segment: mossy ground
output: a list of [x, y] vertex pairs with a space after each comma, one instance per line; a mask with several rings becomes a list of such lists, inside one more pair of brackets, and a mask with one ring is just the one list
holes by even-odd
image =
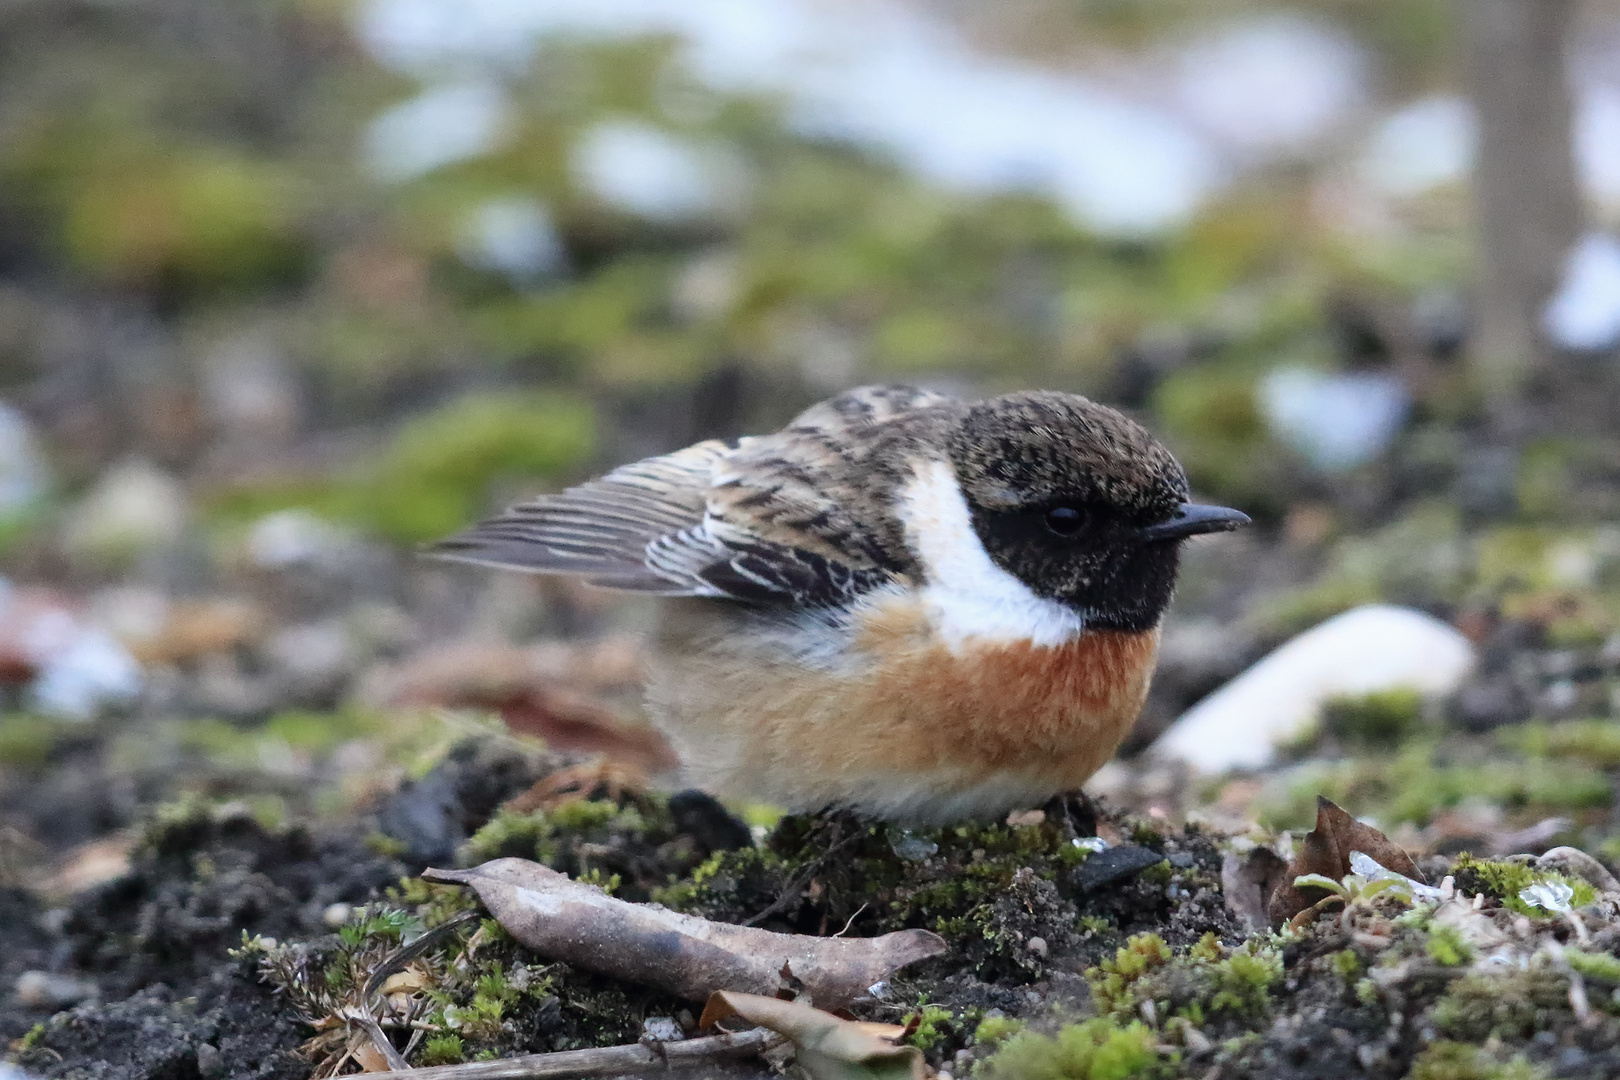
[[[1480, 895], [1478, 915], [1516, 948], [1517, 962], [1492, 965], [1476, 923], [1461, 928], [1382, 894], [1291, 934], [1247, 934], [1223, 903], [1221, 838], [1101, 809], [1100, 831], [1145, 853], [1146, 869], [1087, 887], [1091, 847], [1074, 827], [1091, 823], [1056, 806], [1020, 822], [908, 832], [839, 816], [785, 817], [755, 846], [711, 853], [677, 827], [661, 795], [598, 789], [586, 797], [527, 814], [488, 810], [460, 848], [461, 863], [517, 854], [599, 882], [631, 900], [652, 900], [711, 918], [803, 933], [865, 935], [918, 926], [945, 936], [950, 952], [900, 972], [856, 1011], [867, 1018], [915, 1023], [911, 1039], [935, 1066], [959, 1076], [1108, 1080], [1129, 1077], [1420, 1077], [1432, 1080], [1620, 1075], [1620, 921], [1586, 889], [1583, 942], [1567, 919], [1514, 902], [1523, 886], [1546, 876], [1517, 863], [1460, 857], [1450, 866], [1462, 893]], [[18, 902], [34, 937], [14, 942], [24, 955], [69, 949], [71, 970], [102, 985], [106, 999], [55, 1015], [11, 1014], [14, 1059], [46, 1076], [74, 1076], [95, 1035], [109, 1040], [136, 1023], [171, 1031], [167, 1060], [194, 1060], [203, 1043], [258, 1030], [253, 1069], [229, 1075], [298, 1076], [333, 1045], [322, 1022], [405, 944], [428, 932], [430, 946], [382, 984], [390, 1015], [414, 1019], [424, 1033], [409, 1049], [413, 1065], [635, 1041], [650, 1017], [691, 1025], [696, 1005], [535, 957], [487, 918], [454, 921], [477, 907], [469, 892], [425, 883], [394, 857], [370, 854], [365, 825], [323, 837], [194, 798], [152, 816], [133, 857], [133, 876], [79, 897], [55, 924]], [[131, 1056], [118, 1075], [154, 1075]], [[199, 1013], [196, 995], [221, 1002]], [[1577, 1014], [1572, 979], [1586, 995]]]

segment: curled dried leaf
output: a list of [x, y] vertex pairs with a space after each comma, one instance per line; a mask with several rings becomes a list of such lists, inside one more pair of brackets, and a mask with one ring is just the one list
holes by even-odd
[[1408, 853], [1379, 830], [1358, 821], [1327, 798], [1318, 795], [1316, 827], [1305, 836], [1281, 883], [1274, 890], [1268, 903], [1268, 914], [1273, 925], [1288, 922], [1320, 901], [1327, 892], [1325, 886], [1309, 881], [1299, 885], [1298, 879], [1316, 875], [1336, 883], [1352, 872], [1352, 853], [1361, 852], [1386, 869], [1421, 884], [1424, 878]]
[[720, 991], [710, 996], [700, 1023], [706, 1026], [734, 1016], [785, 1035], [795, 1044], [797, 1065], [814, 1080], [922, 1080], [928, 1074], [921, 1051], [915, 1047], [896, 1045], [908, 1029], [895, 1025], [846, 1020], [802, 1003], [757, 995]]
[[625, 902], [532, 861], [506, 857], [463, 871], [425, 870], [424, 879], [471, 886], [496, 920], [519, 941], [544, 957], [633, 982], [652, 986], [690, 1000], [703, 1001], [718, 989], [770, 996], [779, 988], [784, 963], [816, 1002], [835, 1007], [849, 1003], [905, 965], [946, 951], [944, 939], [917, 928], [870, 938], [821, 938], [718, 923], [651, 905]]

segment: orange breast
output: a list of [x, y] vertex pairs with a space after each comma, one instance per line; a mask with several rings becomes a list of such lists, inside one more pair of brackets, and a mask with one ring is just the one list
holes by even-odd
[[1092, 630], [1056, 647], [973, 641], [953, 646], [942, 640], [916, 596], [901, 596], [861, 611], [836, 667], [807, 666], [752, 644], [746, 634], [725, 635], [676, 658], [649, 687], [649, 703], [660, 725], [675, 742], [690, 782], [725, 794], [764, 799], [799, 811], [840, 804], [887, 816], [926, 822], [950, 820], [1036, 804], [1053, 793], [1077, 788], [1110, 758], [1134, 721], [1148, 690], [1160, 635], [1157, 630], [1138, 633]]
[[1027, 644], [970, 644], [953, 652], [935, 640], [920, 648], [895, 647], [895, 641], [882, 642], [877, 654], [886, 657], [863, 681], [864, 715], [873, 723], [875, 739], [916, 761], [932, 760], [943, 766], [966, 765], [988, 770], [1021, 769], [1088, 776], [1112, 755], [1134, 721], [1149, 688], [1159, 633], [1094, 630], [1061, 645], [1044, 647]]

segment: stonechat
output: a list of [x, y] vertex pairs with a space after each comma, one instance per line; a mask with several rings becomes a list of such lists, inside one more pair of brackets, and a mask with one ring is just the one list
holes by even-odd
[[859, 388], [812, 407], [777, 434], [703, 443], [618, 468], [598, 480], [523, 504], [436, 545], [441, 557], [490, 566], [579, 577], [598, 586], [670, 596], [647, 699], [652, 718], [674, 743], [688, 781], [716, 795], [767, 801], [798, 813], [832, 807], [917, 826], [1001, 815], [1076, 789], [1110, 758], [1137, 716], [1147, 692], [1184, 539], [1248, 524], [1237, 510], [1189, 502], [1186, 473], [1164, 446], [1126, 415], [1077, 395], [1023, 391], [971, 404], [914, 387]]

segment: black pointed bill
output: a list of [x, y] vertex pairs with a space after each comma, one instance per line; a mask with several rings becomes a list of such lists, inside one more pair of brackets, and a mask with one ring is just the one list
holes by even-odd
[[1251, 523], [1249, 516], [1235, 509], [1205, 504], [1182, 503], [1175, 516], [1166, 522], [1144, 528], [1140, 533], [1147, 542], [1156, 542], [1183, 539], [1194, 535], [1235, 530]]

